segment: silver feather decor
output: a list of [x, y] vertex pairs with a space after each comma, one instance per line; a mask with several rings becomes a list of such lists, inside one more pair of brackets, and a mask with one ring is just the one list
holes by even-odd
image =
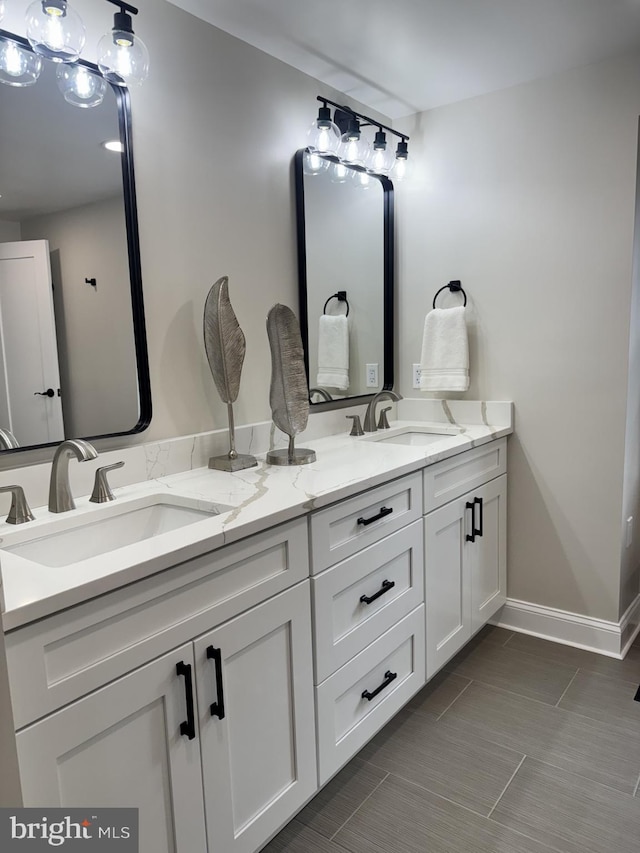
[[276, 465], [298, 465], [314, 461], [316, 457], [314, 450], [294, 447], [294, 436], [306, 428], [309, 414], [309, 398], [302, 343], [299, 325], [296, 317], [291, 308], [277, 303], [269, 312], [267, 319], [267, 331], [271, 350], [272, 368], [270, 391], [270, 403], [274, 423], [283, 432], [289, 436], [289, 444], [287, 450], [272, 450], [267, 455], [267, 462]]
[[213, 457], [209, 460], [209, 467], [220, 470], [234, 471], [256, 466], [258, 461], [252, 455], [238, 454], [235, 448], [235, 434], [233, 412], [233, 404], [237, 399], [239, 393], [241, 373], [246, 350], [245, 337], [239, 325], [228, 295], [228, 276], [223, 276], [211, 287], [205, 302], [203, 323], [205, 350], [214, 382], [222, 400], [227, 404], [229, 424], [229, 435], [230, 449], [228, 455]]

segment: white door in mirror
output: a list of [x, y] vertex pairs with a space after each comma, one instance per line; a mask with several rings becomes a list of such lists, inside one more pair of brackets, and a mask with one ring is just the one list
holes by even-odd
[[60, 441], [64, 439], [59, 371], [48, 242], [43, 240], [0, 243], [0, 334], [3, 341], [0, 376], [0, 428], [11, 430], [21, 447]]

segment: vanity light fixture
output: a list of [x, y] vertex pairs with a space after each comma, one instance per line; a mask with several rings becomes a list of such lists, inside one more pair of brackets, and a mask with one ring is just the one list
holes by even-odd
[[[348, 107], [340, 105], [322, 96], [316, 96], [322, 104], [318, 116], [308, 134], [308, 152], [318, 154], [318, 159], [326, 158], [330, 164], [331, 180], [338, 183], [348, 179], [349, 166], [361, 173], [366, 172], [379, 175], [388, 175], [401, 182], [408, 174], [408, 136]], [[391, 134], [399, 139], [395, 156], [388, 147], [387, 134]], [[359, 174], [351, 178], [361, 187], [366, 188], [370, 183]], [[373, 141], [367, 140], [362, 132], [364, 128], [375, 128]], [[332, 144], [337, 134], [341, 144], [335, 149]], [[335, 108], [332, 122], [329, 104]], [[319, 168], [309, 173], [314, 174], [321, 172]]]
[[[105, 80], [121, 87], [142, 83], [148, 75], [149, 54], [144, 42], [133, 32], [132, 15], [138, 14], [138, 9], [121, 0], [106, 0], [117, 7], [112, 30], [101, 39], [98, 45], [98, 65], [102, 78], [93, 71], [90, 63], [77, 63], [85, 41], [85, 27], [80, 17], [66, 0], [33, 0], [26, 10], [26, 35], [34, 53], [25, 49], [26, 42], [20, 37], [0, 32], [0, 83], [18, 87], [34, 85], [42, 68], [42, 57], [61, 65], [56, 74], [59, 88], [68, 103], [83, 108], [96, 107], [102, 102], [106, 89]], [[5, 0], [0, 0], [0, 21], [4, 14]]]
[[114, 15], [114, 25], [112, 30], [101, 38], [98, 45], [98, 65], [103, 76], [110, 82], [120, 86], [139, 85], [147, 78], [149, 67], [149, 53], [144, 43], [134, 32], [132, 25], [132, 15], [138, 14], [138, 9], [120, 0], [106, 0], [120, 8]]
[[85, 43], [85, 27], [80, 17], [66, 0], [34, 0], [26, 10], [26, 30], [27, 38], [35, 52], [55, 62], [73, 62], [78, 59]]
[[6, 38], [0, 38], [0, 82], [13, 87], [26, 87], [35, 84], [39, 77], [42, 69], [42, 60], [40, 56], [24, 48], [13, 40]]

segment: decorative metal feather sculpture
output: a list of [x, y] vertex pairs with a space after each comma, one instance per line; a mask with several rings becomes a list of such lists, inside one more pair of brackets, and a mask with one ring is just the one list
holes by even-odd
[[271, 349], [272, 369], [270, 392], [270, 402], [274, 424], [289, 437], [288, 449], [272, 450], [267, 455], [267, 462], [276, 465], [298, 465], [314, 461], [316, 457], [314, 450], [294, 447], [295, 435], [306, 428], [309, 414], [309, 397], [300, 330], [296, 316], [290, 308], [277, 303], [269, 312], [267, 319], [267, 331]]
[[233, 404], [238, 397], [242, 367], [246, 349], [245, 337], [239, 325], [228, 296], [228, 276], [223, 276], [211, 287], [205, 302], [203, 323], [205, 348], [209, 365], [217, 390], [228, 409], [230, 450], [226, 456], [211, 457], [208, 467], [220, 470], [234, 471], [256, 466], [258, 461], [252, 455], [238, 454], [235, 448], [235, 434], [233, 412]]

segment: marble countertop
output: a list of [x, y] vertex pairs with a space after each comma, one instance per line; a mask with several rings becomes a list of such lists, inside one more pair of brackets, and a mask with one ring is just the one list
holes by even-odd
[[[285, 467], [267, 465], [262, 453], [257, 467], [229, 474], [203, 467], [113, 489], [117, 500], [109, 504], [91, 504], [87, 497], [76, 499], [77, 509], [63, 516], [52, 514], [45, 507], [37, 511], [35, 521], [17, 528], [4, 522], [0, 523], [0, 603], [5, 632], [163, 570], [174, 565], [335, 502], [513, 432], [511, 404], [493, 404], [508, 407], [495, 422], [465, 423], [448, 418], [447, 427], [460, 428], [457, 434], [444, 436], [425, 447], [395, 444], [372, 440], [380, 434], [357, 438], [342, 434], [295, 442], [316, 451], [316, 461], [308, 465]], [[227, 505], [233, 509], [177, 529], [79, 562], [59, 567], [44, 566], [4, 549], [122, 511], [128, 501], [145, 495], [170, 494]], [[443, 422], [413, 418], [391, 422], [393, 430], [414, 426], [443, 426]]]

